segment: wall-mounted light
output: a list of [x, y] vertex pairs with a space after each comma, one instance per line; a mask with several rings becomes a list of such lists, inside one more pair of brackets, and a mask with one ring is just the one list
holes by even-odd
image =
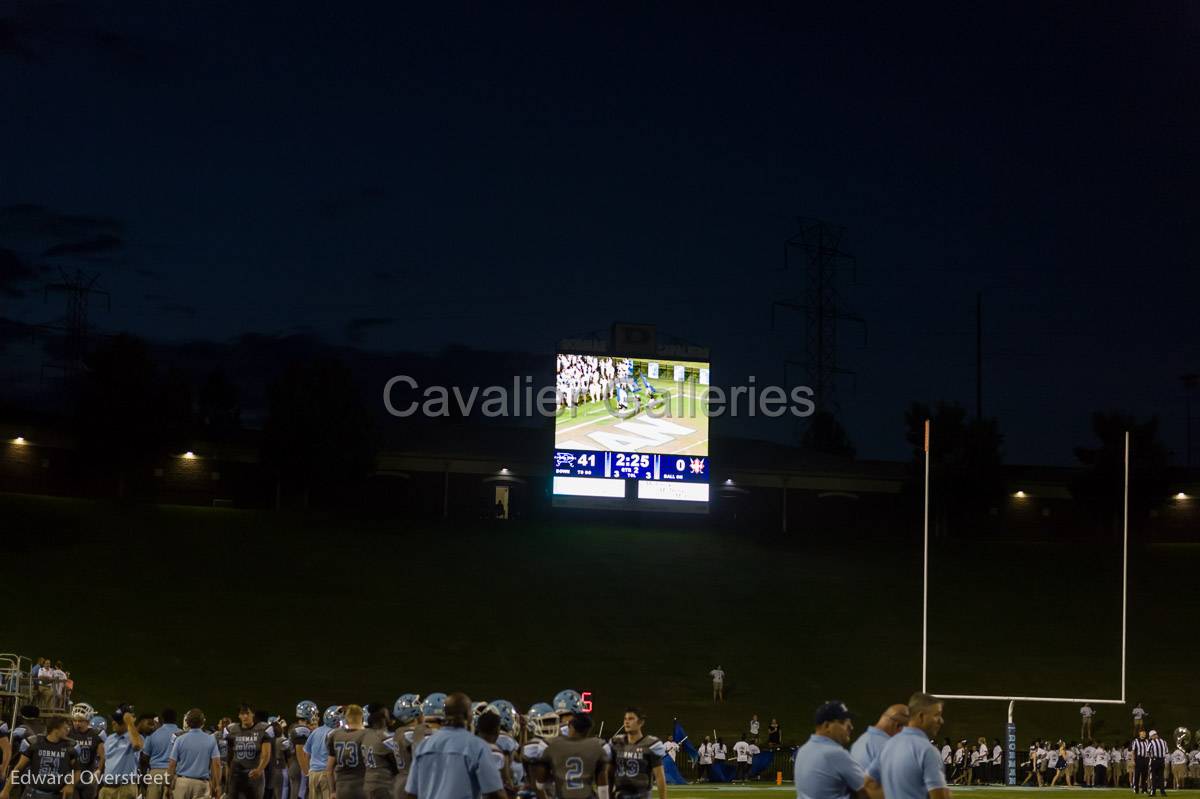
[[1014, 498], [1022, 499], [1028, 496], [1023, 490], [1018, 490], [1013, 494]]
[[182, 458], [189, 459], [189, 460], [194, 459], [197, 457], [193, 451], [188, 451], [183, 454]]
[[1184, 492], [1180, 491], [1174, 495], [1174, 499], [1179, 500], [1185, 500], [1189, 499], [1189, 495]]
[[25, 438], [21, 436], [18, 436], [13, 439], [12, 443], [16, 445], [24, 445], [27, 443]]

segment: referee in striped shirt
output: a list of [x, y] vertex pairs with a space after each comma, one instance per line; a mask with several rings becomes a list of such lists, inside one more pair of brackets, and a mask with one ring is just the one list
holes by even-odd
[[1145, 729], [1138, 731], [1138, 737], [1131, 742], [1131, 749], [1134, 756], [1134, 772], [1132, 780], [1135, 793], [1146, 793], [1148, 789], [1148, 778], [1150, 741], [1146, 737]]
[[1169, 752], [1166, 741], [1160, 738], [1155, 730], [1151, 730], [1148, 745], [1150, 759], [1149, 764], [1150, 789], [1149, 794], [1154, 795], [1158, 790], [1165, 798], [1166, 794], [1164, 769], [1167, 756]]

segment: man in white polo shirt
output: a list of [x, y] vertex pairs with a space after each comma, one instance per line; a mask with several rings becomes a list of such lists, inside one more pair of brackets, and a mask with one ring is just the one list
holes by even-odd
[[216, 739], [202, 730], [206, 718], [200, 709], [194, 708], [186, 712], [184, 722], [187, 731], [176, 736], [169, 751], [168, 778], [171, 795], [174, 799], [220, 799], [221, 757]]
[[951, 793], [947, 785], [938, 753], [929, 743], [943, 725], [943, 703], [935, 697], [919, 691], [911, 697], [908, 704], [910, 724], [889, 740], [868, 772], [880, 784], [887, 799], [950, 799]]

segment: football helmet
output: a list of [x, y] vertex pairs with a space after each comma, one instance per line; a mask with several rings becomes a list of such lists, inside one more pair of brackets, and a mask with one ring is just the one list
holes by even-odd
[[344, 717], [344, 707], [339, 705], [334, 705], [326, 708], [323, 715], [323, 721], [325, 726], [336, 729], [341, 723]]
[[552, 706], [546, 703], [537, 703], [529, 708], [526, 720], [527, 731], [532, 736], [548, 740], [558, 736], [560, 724], [559, 715]]
[[107, 719], [101, 715], [97, 714], [91, 718], [91, 726], [99, 732], [104, 733], [107, 731]]
[[444, 720], [445, 716], [445, 705], [447, 694], [440, 692], [433, 692], [426, 696], [421, 705], [421, 714], [426, 719]]
[[509, 735], [513, 735], [517, 732], [518, 724], [517, 712], [514, 705], [506, 700], [494, 700], [489, 704], [487, 709], [497, 714], [500, 719], [500, 726], [501, 732]]
[[578, 692], [570, 689], [566, 689], [556, 694], [553, 700], [553, 709], [560, 715], [579, 715], [584, 713], [582, 697]]
[[296, 705], [296, 719], [311, 722], [315, 722], [319, 716], [319, 708], [316, 703], [310, 700], [303, 700]]
[[421, 708], [422, 704], [419, 695], [414, 693], [404, 693], [396, 700], [393, 707], [392, 715], [401, 725], [410, 723], [418, 718], [421, 712]]
[[83, 719], [90, 720], [96, 713], [95, 709], [89, 704], [85, 702], [78, 702], [73, 705], [71, 709], [71, 715], [72, 719]]

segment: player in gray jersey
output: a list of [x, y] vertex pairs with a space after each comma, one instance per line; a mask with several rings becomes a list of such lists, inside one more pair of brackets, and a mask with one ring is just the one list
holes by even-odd
[[360, 745], [363, 760], [365, 765], [364, 792], [368, 799], [392, 799], [398, 772], [394, 742], [387, 734], [387, 722], [388, 714], [386, 710], [379, 709], [374, 711], [367, 717], [367, 727]]
[[363, 707], [354, 704], [345, 706], [344, 719], [344, 727], [332, 730], [326, 738], [329, 757], [327, 762], [326, 771], [329, 781], [330, 795], [342, 799], [365, 799], [364, 784], [366, 765], [362, 750], [362, 743], [367, 731], [363, 727]]
[[662, 763], [666, 755], [665, 745], [657, 738], [643, 733], [645, 717], [637, 707], [628, 707], [624, 715], [623, 730], [612, 738], [610, 744], [614, 791], [616, 799], [645, 799], [649, 797], [654, 783], [658, 785], [659, 799], [667, 799], [667, 786]]
[[550, 741], [543, 756], [543, 762], [534, 766], [539, 792], [543, 796], [547, 793], [545, 784], [546, 776], [553, 778], [555, 799], [610, 799], [607, 774], [609, 758], [609, 747], [598, 738], [588, 736], [592, 726], [591, 718], [586, 714], [578, 714], [572, 719], [567, 736], [559, 736]]
[[[101, 732], [91, 725], [91, 719], [95, 712], [91, 706], [84, 703], [77, 703], [72, 709], [72, 724], [70, 736], [75, 745], [80, 772], [94, 772], [98, 764], [97, 751], [103, 739]], [[89, 778], [80, 780], [75, 789], [75, 799], [95, 799], [98, 789], [96, 780]]]
[[281, 746], [285, 750], [287, 761], [286, 771], [288, 783], [288, 799], [299, 799], [301, 792], [301, 787], [304, 777], [298, 752], [302, 751], [312, 728], [310, 719], [299, 719], [286, 729]]
[[263, 799], [265, 787], [265, 774], [271, 758], [270, 739], [274, 736], [273, 726], [256, 722], [253, 708], [243, 704], [239, 710], [239, 722], [225, 727], [224, 736], [227, 746], [228, 768], [228, 799]]

